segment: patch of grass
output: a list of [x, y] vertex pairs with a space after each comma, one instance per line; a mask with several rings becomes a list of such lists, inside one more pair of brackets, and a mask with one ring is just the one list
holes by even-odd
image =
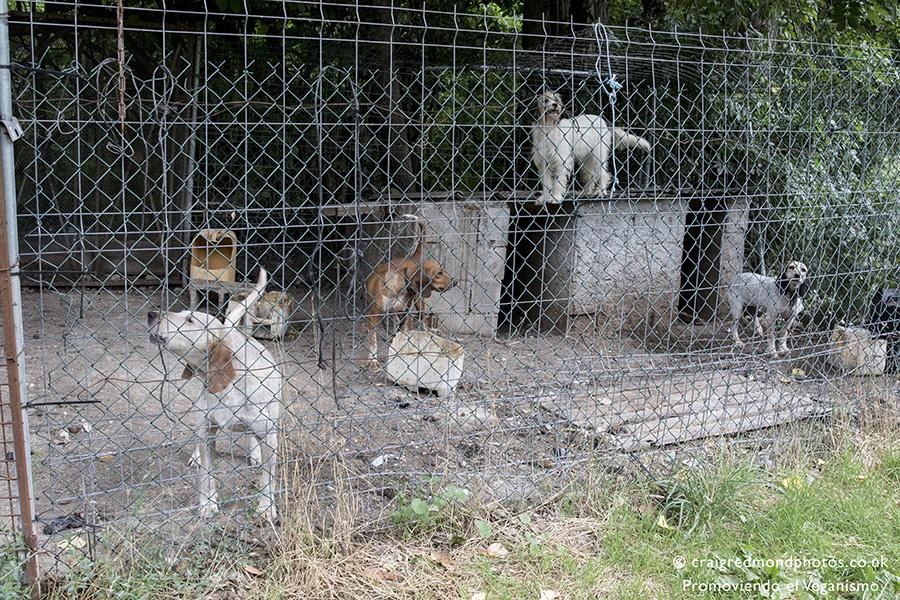
[[441, 486], [438, 482], [431, 482], [427, 489], [416, 491], [410, 494], [399, 494], [396, 499], [397, 508], [390, 515], [391, 521], [405, 537], [440, 532], [447, 535], [451, 544], [459, 544], [465, 540], [465, 534], [472, 526], [484, 537], [488, 537], [490, 527], [488, 523], [482, 520], [472, 519], [467, 508], [470, 498], [470, 490], [454, 485]]
[[886, 479], [900, 483], [900, 448], [892, 448], [884, 453], [878, 466], [878, 470]]
[[697, 533], [702, 534], [714, 524], [723, 525], [746, 521], [747, 515], [754, 507], [754, 499], [761, 491], [763, 483], [758, 472], [746, 463], [726, 459], [704, 467], [683, 469], [670, 478], [656, 483], [652, 492], [660, 507], [658, 520], [661, 527], [676, 527], [690, 534]]
[[110, 531], [104, 535], [103, 543], [111, 548], [92, 560], [77, 549], [66, 550], [63, 558], [68, 566], [64, 575], [49, 578], [42, 582], [42, 597], [48, 600], [100, 600], [126, 598], [228, 598], [228, 593], [238, 587], [241, 579], [246, 577], [243, 568], [249, 560], [234, 547], [223, 544], [218, 547], [203, 540], [210, 533], [197, 527], [184, 531], [185, 537], [177, 547], [160, 545], [160, 538], [151, 533], [122, 532]]
[[481, 592], [489, 599], [557, 598], [561, 599], [733, 598], [891, 598], [900, 596], [900, 492], [897, 485], [900, 456], [893, 442], [879, 447], [868, 443], [863, 451], [844, 444], [832, 455], [806, 456], [793, 464], [781, 463], [777, 472], [766, 472], [730, 457], [682, 470], [666, 480], [647, 485], [599, 476], [586, 478], [590, 488], [574, 488], [527, 513], [509, 513], [501, 507], [476, 507], [467, 493], [438, 481], [397, 498], [394, 513], [387, 515], [388, 535], [364, 533], [359, 494], [347, 482], [354, 480], [340, 464], [332, 464], [322, 479], [334, 482], [333, 498], [322, 501], [313, 483], [322, 464], [294, 479], [282, 516], [283, 523], [265, 557], [217, 556], [211, 547], [200, 551], [185, 568], [143, 548], [72, 572], [58, 598], [160, 597], [197, 598], [263, 598], [470, 599]]
[[19, 538], [5, 530], [0, 532], [0, 598], [16, 598], [25, 596], [25, 589], [22, 583], [22, 575], [24, 567], [23, 561], [26, 555], [26, 548]]
[[[634, 581], [652, 580], [665, 591], [659, 595], [668, 598], [732, 597], [720, 591], [726, 586], [750, 586], [758, 592], [744, 593], [744, 597], [758, 597], [763, 586], [778, 587], [786, 596], [770, 593], [770, 597], [825, 598], [850, 597], [894, 598], [900, 591], [900, 496], [890, 474], [891, 454], [885, 454], [874, 469], [866, 470], [854, 454], [842, 453], [820, 462], [815, 470], [801, 469], [770, 475], [761, 481], [759, 473], [751, 477], [727, 466], [684, 475], [676, 486], [667, 481], [663, 489], [677, 491], [662, 498], [677, 498], [677, 504], [689, 518], [659, 520], [672, 509], [664, 500], [658, 510], [648, 510], [646, 506], [623, 505], [610, 521], [617, 524], [603, 539], [613, 562], [630, 567]], [[887, 591], [885, 595], [839, 594], [827, 591], [838, 586], [853, 587], [863, 584]], [[744, 485], [755, 480], [759, 485]]]

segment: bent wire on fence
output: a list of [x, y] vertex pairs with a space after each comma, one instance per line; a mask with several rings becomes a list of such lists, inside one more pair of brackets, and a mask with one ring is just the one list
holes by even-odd
[[[260, 266], [270, 274], [267, 292], [245, 323], [284, 375], [278, 460], [284, 465], [314, 460], [343, 460], [375, 519], [390, 512], [392, 496], [427, 486], [462, 485], [484, 498], [538, 503], [543, 491], [570, 484], [589, 468], [637, 460], [651, 475], [670, 469], [681, 452], [700, 451], [711, 439], [770, 454], [783, 437], [816, 436], [816, 423], [881, 404], [896, 406], [896, 339], [873, 325], [873, 302], [898, 283], [898, 126], [896, 65], [879, 50], [743, 37], [704, 36], [611, 27], [546, 24], [540, 37], [527, 36], [514, 21], [474, 15], [296, 2], [271, 15], [124, 8], [124, 65], [119, 59], [115, 7], [48, 2], [10, 13], [14, 113], [26, 132], [15, 144], [19, 242], [27, 284], [24, 304], [36, 513], [47, 558], [60, 560], [104, 546], [111, 527], [149, 529], [171, 542], [198, 511], [197, 475], [191, 461], [207, 414], [197, 407], [204, 381], [183, 376], [178, 355], [160, 356], [148, 333], [147, 312], [193, 308], [223, 317], [230, 296], [253, 284]], [[753, 305], [741, 307], [743, 349], [733, 344], [726, 289], [738, 273], [750, 271], [776, 277], [792, 259], [808, 265], [810, 288], [781, 356], [767, 354], [765, 336], [754, 336]], [[258, 465], [249, 460], [246, 435], [219, 432], [213, 466], [223, 518], [242, 519], [255, 504]], [[570, 164], [559, 202], [550, 202], [532, 155], [536, 98], [547, 90], [560, 94], [562, 120], [584, 116], [548, 149], [547, 161]], [[371, 337], [372, 287], [392, 300]], [[418, 298], [431, 334], [394, 336], [406, 316], [420, 331]], [[840, 325], [869, 326], [879, 340], [835, 328]], [[609, 189], [589, 189], [603, 166], [609, 171]], [[422, 234], [405, 214], [416, 214], [425, 225], [421, 257], [414, 254]], [[311, 480], [318, 494], [329, 495], [328, 480]], [[389, 260], [396, 265], [371, 278]]]

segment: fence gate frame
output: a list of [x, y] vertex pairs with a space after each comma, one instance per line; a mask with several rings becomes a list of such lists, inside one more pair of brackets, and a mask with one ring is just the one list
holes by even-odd
[[[39, 598], [37, 554], [37, 542], [34, 519], [29, 431], [26, 412], [27, 396], [18, 245], [13, 144], [22, 131], [12, 114], [11, 67], [8, 28], [8, 0], [0, 0], [0, 120], [4, 126], [0, 136], [0, 229], [0, 302], [4, 341], [5, 380], [0, 381], [0, 442], [2, 446], [5, 469], [2, 475], [8, 483], [0, 493], [7, 502], [3, 503], [0, 516], [9, 523], [11, 533], [21, 532], [26, 549], [24, 580], [30, 586], [32, 598]], [[15, 463], [14, 473], [9, 467], [11, 452]], [[11, 448], [8, 434], [11, 430], [12, 436]], [[6, 393], [1, 393], [4, 385], [7, 389]]]

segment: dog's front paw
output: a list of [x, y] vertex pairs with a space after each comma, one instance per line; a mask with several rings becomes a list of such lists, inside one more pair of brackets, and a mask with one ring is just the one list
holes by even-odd
[[199, 513], [201, 518], [208, 518], [212, 516], [217, 513], [219, 509], [217, 501], [215, 497], [204, 500], [200, 506]]
[[371, 358], [367, 360], [366, 365], [369, 370], [375, 372], [380, 370], [381, 366], [377, 358]]
[[257, 518], [262, 521], [267, 522], [273, 525], [277, 523], [277, 510], [273, 500], [266, 498], [261, 498], [257, 508]]
[[740, 340], [736, 340], [735, 339], [734, 344], [735, 349], [739, 350], [743, 350], [745, 348], [746, 344], [746, 343]]
[[190, 458], [189, 457], [188, 463], [190, 467], [198, 468], [202, 466], [200, 455], [200, 447], [198, 443], [195, 447]]
[[780, 346], [779, 351], [781, 354], [785, 354], [785, 355], [789, 354], [790, 350], [786, 343]]

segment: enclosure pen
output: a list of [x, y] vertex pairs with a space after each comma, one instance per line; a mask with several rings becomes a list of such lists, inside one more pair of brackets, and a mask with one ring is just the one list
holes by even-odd
[[2, 264], [6, 369], [0, 387], [0, 435], [12, 483], [0, 488], [3, 528], [25, 535], [44, 575], [111, 550], [132, 532], [171, 548], [226, 525], [274, 520], [275, 511], [257, 510], [274, 455], [275, 494], [281, 517], [290, 491], [302, 482], [324, 504], [346, 489], [359, 495], [365, 530], [384, 530], [402, 498], [461, 488], [472, 501], [534, 507], [600, 468], [657, 477], [718, 448], [739, 448], [764, 462], [789, 441], [825, 437], [836, 418], [852, 422], [876, 406], [897, 412], [900, 329], [898, 70], [892, 49], [522, 18], [489, 8], [478, 14], [377, 2], [125, 2], [41, 0], [12, 2], [1, 21], [0, 96], [8, 262]]

